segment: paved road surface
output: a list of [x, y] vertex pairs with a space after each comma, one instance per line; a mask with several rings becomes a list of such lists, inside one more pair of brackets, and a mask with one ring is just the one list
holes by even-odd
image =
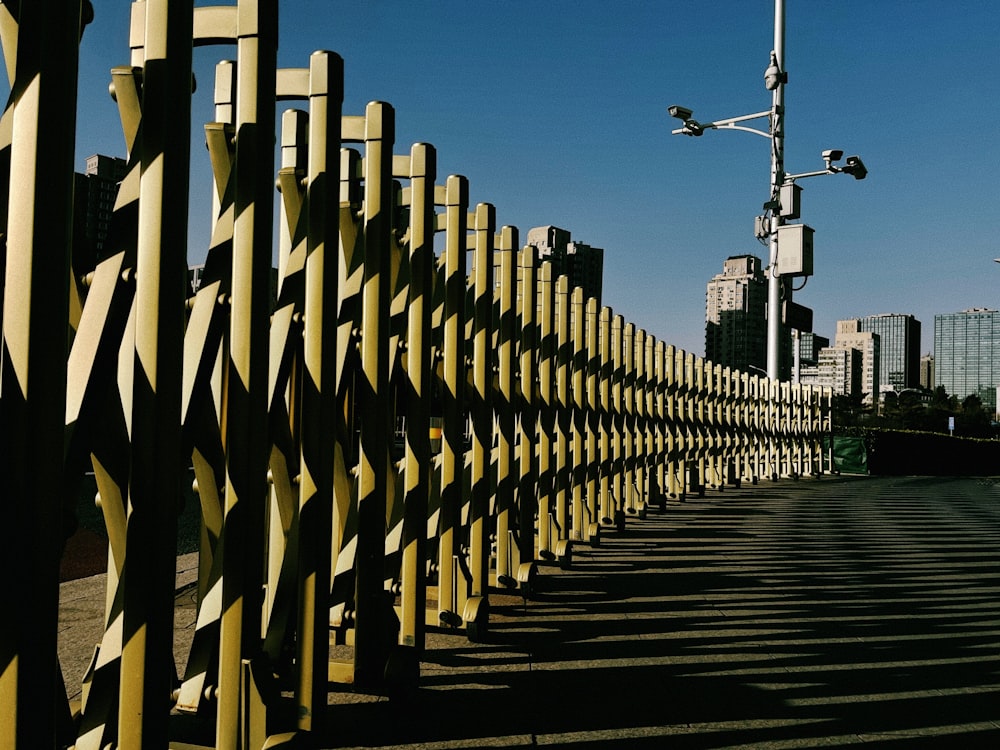
[[[587, 748], [816, 748], [866, 744], [880, 748], [1000, 748], [1000, 484], [973, 479], [827, 477], [822, 480], [783, 481], [710, 494], [630, 523], [625, 533], [606, 532], [599, 547], [576, 546], [571, 570], [542, 566], [538, 596], [527, 603], [509, 596], [495, 598], [487, 644], [471, 644], [461, 633], [431, 632], [419, 690], [404, 701], [335, 690], [323, 747], [476, 748], [554, 746]], [[179, 655], [190, 632], [190, 592], [178, 595]], [[70, 687], [88, 656], [79, 651], [62, 653]], [[84, 629], [83, 613], [67, 625], [65, 642]], [[64, 585], [64, 601], [72, 587], [99, 584], [101, 576]]]

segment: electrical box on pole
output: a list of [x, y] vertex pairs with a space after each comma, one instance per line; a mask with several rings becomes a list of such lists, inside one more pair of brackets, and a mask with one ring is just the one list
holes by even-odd
[[787, 183], [781, 186], [779, 195], [780, 211], [780, 215], [785, 219], [798, 219], [800, 216], [801, 204], [801, 194], [802, 188], [795, 183]]
[[806, 277], [813, 275], [813, 240], [814, 230], [809, 226], [802, 224], [789, 224], [779, 226], [777, 230], [777, 272], [779, 276]]

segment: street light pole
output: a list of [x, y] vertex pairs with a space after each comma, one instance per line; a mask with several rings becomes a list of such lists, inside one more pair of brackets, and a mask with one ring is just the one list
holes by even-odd
[[[709, 130], [737, 130], [753, 133], [769, 140], [771, 149], [770, 191], [768, 202], [764, 204], [766, 214], [758, 217], [754, 232], [761, 243], [767, 242], [769, 249], [769, 261], [766, 272], [768, 281], [766, 374], [769, 379], [778, 380], [780, 375], [779, 365], [783, 323], [782, 294], [783, 286], [782, 277], [812, 276], [812, 229], [803, 225], [796, 238], [790, 236], [784, 272], [778, 267], [779, 233], [787, 218], [798, 218], [798, 204], [796, 180], [829, 174], [847, 173], [859, 181], [867, 176], [867, 169], [858, 156], [849, 156], [844, 165], [834, 164], [843, 157], [843, 151], [835, 149], [822, 151], [825, 169], [795, 174], [786, 174], [784, 164], [784, 129], [785, 113], [784, 92], [787, 76], [784, 66], [785, 28], [785, 0], [774, 0], [774, 43], [768, 67], [764, 74], [765, 86], [772, 94], [771, 108], [765, 111], [703, 123], [695, 120], [691, 109], [678, 105], [668, 106], [668, 114], [684, 123], [682, 127], [672, 130], [671, 134], [699, 137]], [[768, 131], [746, 125], [750, 120], [768, 119]], [[781, 205], [784, 197], [789, 205]]]
[[[775, 0], [774, 29], [774, 46], [770, 65], [765, 74], [765, 83], [772, 91], [772, 104], [769, 129], [771, 136], [771, 202], [778, 201], [784, 178], [784, 88], [786, 80], [784, 61], [785, 21], [784, 0]], [[769, 237], [768, 292], [766, 366], [768, 379], [779, 379], [779, 356], [781, 336], [781, 279], [777, 268], [778, 250], [778, 228], [782, 222], [781, 210], [771, 213]]]

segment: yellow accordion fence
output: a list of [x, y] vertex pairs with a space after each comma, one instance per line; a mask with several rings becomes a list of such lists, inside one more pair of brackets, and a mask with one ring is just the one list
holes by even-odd
[[[421, 142], [401, 150], [394, 141], [394, 109], [374, 101], [360, 114], [342, 113], [343, 62], [334, 52], [315, 52], [301, 69], [276, 69], [276, 0], [239, 0], [237, 5], [194, 8], [190, 1], [140, 0], [132, 4], [130, 61], [110, 74], [129, 155], [106, 251], [92, 269], [74, 270], [71, 248], [77, 49], [90, 4], [81, 0], [3, 1], [0, 28], [12, 93], [0, 127], [5, 174], [2, 397], [4, 566], [19, 608], [0, 619], [0, 748], [166, 748], [175, 714], [195, 714], [215, 729], [206, 746], [231, 749], [298, 746], [337, 713], [327, 702], [331, 682], [382, 693], [417, 684], [427, 628], [461, 628], [475, 641], [489, 631], [491, 593], [512, 589], [530, 599], [542, 562], [570, 565], [574, 545], [599, 543], [603, 529], [625, 527], [672, 498], [779, 476], [819, 475], [829, 468], [820, 441], [830, 429], [830, 392], [736, 372], [665, 344], [567, 285], [510, 226], [497, 227], [492, 204], [471, 204], [463, 176], [437, 176], [435, 147]], [[70, 704], [56, 652], [60, 559], [82, 476], [94, 471], [109, 543], [105, 630], [83, 682], [82, 700]], [[174, 124], [189, 120], [193, 46], [235, 44], [235, 60], [217, 65], [215, 122], [205, 124], [216, 218], [200, 289], [192, 296], [186, 280], [190, 133]], [[183, 675], [176, 672], [173, 651], [174, 577], [181, 482], [192, 468], [202, 516], [197, 625]], [[271, 291], [275, 188], [280, 192], [277, 301]], [[298, 102], [274, 133], [277, 100]]]

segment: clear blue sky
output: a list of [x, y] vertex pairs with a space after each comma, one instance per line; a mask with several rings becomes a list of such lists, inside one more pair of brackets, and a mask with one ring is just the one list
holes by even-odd
[[[281, 3], [279, 64], [303, 68], [314, 49], [333, 49], [345, 58], [346, 114], [361, 114], [367, 100], [387, 100], [397, 110], [398, 154], [419, 140], [438, 148], [440, 174], [461, 173], [470, 179], [471, 201], [495, 204], [499, 223], [518, 226], [523, 240], [529, 227], [551, 224], [570, 230], [574, 239], [605, 248], [604, 303], [659, 339], [701, 355], [704, 351], [704, 287], [730, 254], [767, 253], [752, 236], [753, 219], [768, 196], [768, 141], [744, 132], [710, 132], [700, 139], [671, 136], [667, 104], [685, 104], [703, 121], [762, 111], [771, 103], [762, 81], [773, 39], [773, 0], [719, 0], [708, 2], [397, 0], [289, 0]], [[834, 147], [863, 157], [871, 172], [864, 182], [841, 175], [804, 180], [803, 220], [816, 230], [815, 275], [795, 299], [815, 310], [815, 332], [833, 338], [836, 319], [888, 312], [913, 313], [923, 324], [923, 350], [931, 350], [934, 315], [974, 307], [1000, 307], [1000, 181], [1000, 59], [997, 54], [1000, 6], [995, 0], [786, 0], [786, 169], [798, 173], [821, 167], [820, 151]], [[95, 0], [96, 19], [82, 39], [78, 167], [90, 153], [125, 154], [115, 106], [107, 95], [110, 67], [128, 63], [128, 0]], [[235, 55], [231, 46], [197, 50], [193, 190], [190, 263], [202, 261], [207, 243], [208, 171], [200, 124], [211, 117], [212, 68], [217, 60]]]

